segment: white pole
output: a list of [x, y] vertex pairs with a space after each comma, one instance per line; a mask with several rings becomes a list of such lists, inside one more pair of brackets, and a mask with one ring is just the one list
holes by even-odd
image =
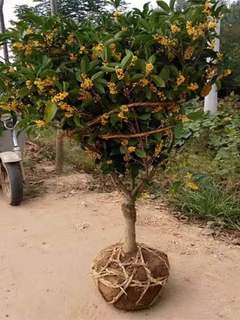
[[[4, 33], [6, 30], [5, 26], [4, 15], [3, 10], [4, 0], [0, 0], [0, 33]], [[7, 42], [4, 42], [3, 47], [3, 57], [6, 63], [7, 62], [9, 61], [9, 57], [8, 50]]]
[[[218, 93], [216, 84], [214, 84], [209, 94], [205, 97], [204, 102], [204, 112], [209, 112], [210, 114], [214, 114], [217, 112], [218, 102]], [[221, 51], [220, 50], [220, 39], [218, 38], [216, 38], [216, 42], [214, 50], [217, 52]], [[220, 35], [220, 21], [219, 21], [216, 28], [216, 32], [219, 37]]]
[[50, 0], [51, 10], [51, 15], [56, 15], [57, 13], [57, 0]]

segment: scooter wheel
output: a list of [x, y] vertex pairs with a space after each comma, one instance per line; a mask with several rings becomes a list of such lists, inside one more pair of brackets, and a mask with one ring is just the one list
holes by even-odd
[[1, 166], [1, 182], [3, 194], [6, 199], [10, 205], [15, 206], [19, 205], [22, 202], [23, 198], [23, 178], [20, 164], [18, 163], [7, 163], [3, 166]]

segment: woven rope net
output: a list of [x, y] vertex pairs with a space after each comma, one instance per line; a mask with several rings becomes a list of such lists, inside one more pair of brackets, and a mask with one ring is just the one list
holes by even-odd
[[[162, 252], [158, 250], [150, 248], [143, 244], [138, 244], [137, 250], [133, 255], [125, 254], [122, 247], [122, 244], [116, 244], [100, 252], [99, 256], [95, 260], [92, 270], [93, 276], [97, 282], [99, 290], [107, 301], [111, 304], [116, 305], [122, 300], [131, 300], [131, 305], [125, 309], [137, 309], [147, 307], [154, 303], [158, 297], [162, 288], [166, 285], [169, 275], [169, 264], [167, 256]], [[149, 297], [150, 292], [154, 297]], [[145, 305], [147, 299], [148, 306]]]

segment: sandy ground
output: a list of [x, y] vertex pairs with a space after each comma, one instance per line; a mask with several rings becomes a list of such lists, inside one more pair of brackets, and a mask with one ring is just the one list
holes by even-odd
[[171, 264], [171, 278], [161, 300], [150, 310], [134, 313], [119, 312], [104, 302], [96, 290], [90, 274], [91, 262], [100, 249], [123, 238], [123, 222], [120, 211], [120, 197], [116, 194], [102, 194], [85, 191], [67, 193], [52, 192], [42, 197], [26, 201], [21, 207], [11, 208], [0, 199], [0, 319], [25, 320], [170, 320], [240, 320], [240, 253], [239, 246], [234, 246], [212, 238], [205, 229], [181, 223], [159, 206], [152, 204], [139, 204], [138, 236], [139, 240], [168, 253]]

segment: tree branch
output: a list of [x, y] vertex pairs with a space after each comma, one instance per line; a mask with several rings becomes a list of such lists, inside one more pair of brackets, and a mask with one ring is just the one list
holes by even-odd
[[130, 134], [111, 134], [113, 135], [109, 134], [101, 135], [100, 138], [105, 140], [114, 139], [124, 139], [135, 138], [146, 137], [153, 134], [161, 132], [167, 131], [172, 128], [170, 127], [164, 127], [166, 128], [161, 128], [154, 130], [142, 133]]

